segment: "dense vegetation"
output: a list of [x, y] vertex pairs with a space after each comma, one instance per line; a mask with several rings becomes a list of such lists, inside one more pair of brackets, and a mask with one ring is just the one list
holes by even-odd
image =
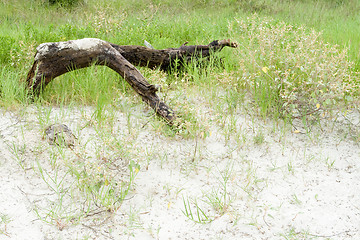
[[[267, 0], [191, 1], [185, 0], [175, 3], [169, 0], [105, 1], [82, 0], [76, 1], [15, 0], [11, 1], [3, 0], [1, 4], [0, 17], [0, 75], [0, 105], [14, 107], [28, 103], [25, 89], [22, 85], [32, 61], [36, 46], [43, 42], [60, 41], [89, 37], [99, 38], [119, 44], [143, 45], [145, 39], [158, 49], [178, 46], [187, 41], [191, 44], [206, 44], [215, 39], [229, 38], [240, 43], [239, 51], [226, 50], [221, 54], [222, 64], [218, 64], [216, 59], [202, 69], [189, 65], [186, 74], [173, 73], [165, 76], [158, 71], [142, 70], [150, 81], [165, 86], [165, 91], [176, 89], [178, 81], [195, 86], [206, 87], [210, 82], [214, 86], [219, 86], [227, 92], [227, 108], [236, 107], [246, 93], [252, 98], [259, 113], [265, 117], [299, 117], [323, 110], [329, 110], [351, 103], [357, 95], [357, 71], [360, 65], [359, 47], [360, 39], [360, 32], [358, 11], [360, 4], [357, 0], [344, 1], [338, 0], [327, 1], [323, 0], [312, 1], [308, 0]], [[51, 84], [40, 98], [47, 103], [56, 104], [78, 103], [83, 104], [108, 104], [120, 94], [127, 94], [128, 86], [121, 81], [117, 75], [109, 70], [101, 68], [91, 68], [62, 76]]]

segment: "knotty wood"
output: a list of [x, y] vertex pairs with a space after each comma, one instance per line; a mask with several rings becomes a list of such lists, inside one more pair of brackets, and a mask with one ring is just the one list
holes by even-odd
[[178, 48], [171, 48], [160, 50], [153, 49], [141, 46], [128, 45], [123, 46], [92, 38], [85, 39], [73, 40], [65, 42], [59, 42], [43, 43], [37, 47], [37, 52], [34, 58], [34, 62], [27, 76], [27, 86], [32, 94], [37, 95], [44, 89], [51, 80], [65, 73], [78, 69], [88, 67], [92, 65], [104, 65], [112, 69], [122, 76], [141, 97], [148, 104], [154, 109], [156, 113], [171, 123], [176, 117], [172, 109], [162, 102], [156, 94], [157, 88], [155, 85], [149, 84], [143, 76], [134, 65], [143, 66], [151, 68], [159, 67], [163, 70], [167, 70], [174, 65], [175, 60], [186, 61], [194, 57], [206, 57], [210, 56], [212, 52], [221, 51], [224, 46], [237, 47], [237, 45], [229, 40], [214, 41], [207, 45], [197, 45], [187, 46], [186, 43]]

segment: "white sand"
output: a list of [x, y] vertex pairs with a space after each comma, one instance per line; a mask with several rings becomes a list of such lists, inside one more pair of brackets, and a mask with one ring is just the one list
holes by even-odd
[[[10, 218], [10, 222], [6, 224], [0, 222], [0, 239], [87, 239], [170, 239], [285, 239], [284, 235], [291, 239], [360, 239], [360, 151], [358, 143], [351, 139], [359, 125], [358, 114], [350, 115], [351, 124], [349, 129], [348, 120], [328, 120], [321, 131], [318, 127], [309, 134], [304, 134], [305, 130], [300, 128], [300, 133], [294, 133], [292, 128], [281, 131], [270, 123], [255, 123], [241, 114], [237, 114], [237, 126], [248, 139], [243, 143], [238, 145], [234, 136], [226, 143], [223, 132], [214, 123], [211, 127], [211, 136], [203, 140], [186, 140], [178, 136], [171, 138], [155, 131], [151, 124], [146, 124], [147, 120], [141, 107], [135, 110], [130, 122], [134, 126], [132, 134], [128, 132], [126, 114], [118, 112], [115, 117], [114, 135], [119, 138], [129, 138], [135, 143], [134, 152], [136, 159], [131, 159], [142, 165], [134, 183], [134, 190], [130, 192], [121, 206], [114, 214], [104, 213], [81, 220], [79, 224], [72, 225], [50, 224], [40, 220], [33, 209], [37, 205], [42, 204], [46, 208], [46, 199], [52, 199], [56, 197], [32, 167], [36, 165], [36, 161], [43, 163], [43, 167], [51, 168], [49, 164], [45, 164], [53, 147], [42, 139], [42, 132], [36, 108], [30, 107], [22, 112], [0, 112], [0, 214], [4, 214]], [[86, 126], [84, 116], [90, 117], [93, 111], [90, 107], [81, 112], [73, 109], [55, 109], [51, 111], [49, 123], [60, 122], [68, 125], [79, 138], [80, 144], [88, 143], [86, 148], [90, 155], [93, 142], [97, 142], [96, 132], [91, 125]], [[183, 214], [184, 206], [183, 199], [197, 199], [199, 207], [215, 221], [204, 224], [194, 223]], [[207, 203], [205, 198], [213, 193], [223, 196], [222, 175], [227, 168], [229, 170], [227, 186], [227, 207], [222, 215]], [[25, 171], [11, 152], [11, 146], [18, 146]], [[264, 132], [264, 142], [256, 145], [252, 138], [260, 131]], [[73, 157], [71, 150], [65, 150], [66, 154]], [[96, 218], [97, 223], [102, 224], [92, 225]]]

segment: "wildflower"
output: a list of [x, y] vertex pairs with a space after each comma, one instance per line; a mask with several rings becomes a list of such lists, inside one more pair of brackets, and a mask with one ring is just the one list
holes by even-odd
[[317, 110], [318, 109], [320, 108], [320, 104], [318, 102], [316, 105]]
[[264, 73], [268, 73], [266, 72], [270, 69], [267, 67], [263, 67], [262, 70]]

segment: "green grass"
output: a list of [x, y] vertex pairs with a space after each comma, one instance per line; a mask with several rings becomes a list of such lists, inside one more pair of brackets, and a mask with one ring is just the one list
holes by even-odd
[[[349, 53], [338, 61], [345, 61], [347, 56], [356, 63], [352, 65], [346, 64], [342, 69], [351, 68], [357, 71], [359, 60], [359, 18], [356, 11], [360, 6], [358, 1], [248, 1], [184, 1], [174, 4], [170, 1], [81, 1], [71, 7], [62, 7], [58, 5], [50, 5], [45, 1], [29, 1], [17, 0], [10, 3], [2, 0], [0, 14], [0, 58], [1, 68], [0, 93], [0, 104], [7, 107], [29, 104], [23, 82], [31, 65], [36, 46], [43, 42], [68, 40], [89, 37], [100, 38], [114, 43], [142, 45], [145, 39], [158, 49], [178, 46], [187, 41], [191, 44], [206, 44], [215, 39], [230, 38], [240, 43], [240, 54], [230, 49], [226, 49], [220, 54], [223, 66], [217, 67], [211, 62], [199, 69], [196, 64], [187, 65], [185, 75], [180, 75], [180, 82], [188, 81], [199, 86], [209, 86], [209, 83], [217, 85], [219, 81], [230, 85], [240, 93], [250, 85], [252, 94], [260, 114], [266, 117], [275, 113], [274, 118], [283, 117], [293, 110], [283, 110], [285, 104], [306, 114], [314, 110], [307, 105], [296, 106], [292, 100], [282, 102], [281, 93], [274, 89], [274, 81], [277, 77], [273, 70], [279, 69], [285, 73], [289, 66], [284, 46], [280, 46], [277, 42], [273, 42], [278, 49], [273, 50], [271, 45], [256, 46], [263, 39], [255, 34], [267, 34], [272, 37], [271, 33], [275, 28], [281, 36], [277, 41], [286, 41], [296, 49], [298, 40], [305, 44], [313, 44], [304, 40], [308, 36], [325, 43], [314, 45], [315, 50], [306, 45], [303, 47], [316, 51], [328, 51], [334, 49], [326, 46], [326, 42], [340, 45], [339, 55], [342, 48], [349, 47]], [[47, 103], [60, 105], [73, 103], [82, 104], [109, 104], [120, 94], [133, 93], [123, 80], [110, 70], [97, 67], [87, 69], [67, 74], [54, 80], [41, 97]], [[244, 65], [245, 69], [252, 78], [253, 83], [247, 83], [241, 75], [244, 70], [240, 62], [245, 59], [252, 62], [252, 66]], [[329, 97], [319, 100], [316, 96], [311, 104], [324, 103], [335, 105]], [[261, 76], [256, 73], [265, 66], [271, 70]], [[172, 87], [174, 74], [170, 74], [165, 81]], [[246, 18], [256, 12], [259, 18], [246, 22]], [[257, 55], [256, 47], [263, 47], [266, 55]], [[244, 21], [253, 28], [245, 29], [237, 23]], [[296, 62], [292, 62], [296, 74], [301, 74]], [[310, 28], [323, 32], [320, 36], [311, 33]], [[271, 16], [272, 20], [267, 19], [268, 25], [263, 22], [264, 16]], [[314, 66], [310, 66], [308, 72], [300, 78], [306, 78]], [[304, 30], [297, 30], [296, 26], [305, 25]], [[279, 54], [276, 59], [270, 57], [272, 53]], [[222, 75], [223, 72], [231, 73], [231, 77]], [[228, 79], [240, 77], [240, 82]], [[327, 76], [323, 76], [324, 80], [333, 81]], [[265, 27], [264, 33], [260, 27]], [[248, 37], [255, 36], [255, 40]], [[151, 78], [151, 73], [146, 77]], [[286, 24], [279, 22], [284, 20]], [[283, 30], [287, 27], [291, 30]], [[295, 77], [290, 81], [296, 81]]]
[[279, 1], [274, 1], [280, 5], [274, 7], [275, 14], [271, 13], [269, 14], [275, 18], [280, 19], [292, 24], [307, 26], [323, 33], [323, 38], [327, 41], [333, 44], [337, 44], [341, 46], [350, 48], [349, 54], [352, 60], [356, 63], [355, 68], [357, 71], [360, 67], [360, 54], [359, 50], [360, 42], [360, 29], [359, 25], [360, 17], [358, 13], [360, 8], [360, 2], [357, 0], [349, 0], [345, 1], [341, 0], [323, 1], [315, 1], [306, 0], [302, 1], [282, 1], [280, 4]]
[[9, 237], [9, 236], [7, 232], [7, 224], [11, 222], [12, 220], [8, 215], [1, 213], [0, 214], [0, 235], [4, 235]]

